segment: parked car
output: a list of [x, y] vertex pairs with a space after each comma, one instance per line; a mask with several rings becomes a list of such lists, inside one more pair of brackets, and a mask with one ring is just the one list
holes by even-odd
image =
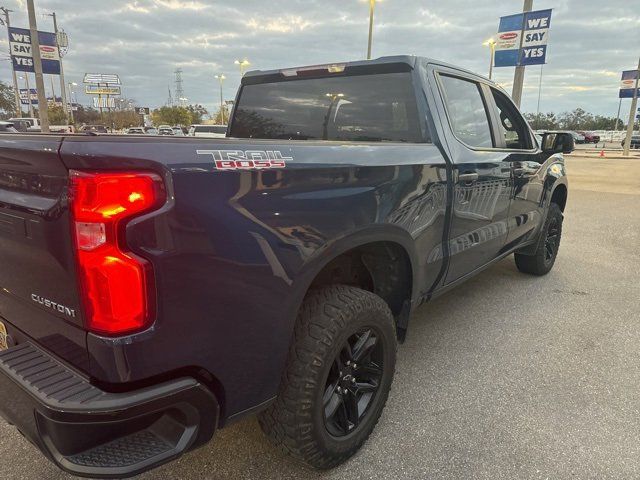
[[104, 134], [108, 133], [108, 130], [106, 126], [102, 125], [85, 125], [79, 130], [82, 132], [88, 132]]
[[170, 127], [166, 128], [164, 127], [162, 127], [158, 129], [158, 133], [159, 135], [170, 136], [174, 136], [175, 134], [174, 130]]
[[[636, 149], [640, 148], [640, 134], [633, 134], [631, 138], [630, 147], [630, 148], [635, 149]], [[623, 146], [624, 148], [626, 139], [621, 142], [622, 147]]]
[[584, 144], [585, 142], [585, 136], [581, 134], [578, 132], [572, 131], [571, 134], [572, 134], [574, 138], [574, 142], [577, 144]]
[[592, 143], [597, 144], [600, 140], [600, 136], [592, 132], [585, 131], [576, 132], [585, 138], [584, 143]]
[[27, 120], [29, 119], [24, 119], [19, 118], [15, 119], [10, 119], [9, 122], [12, 123], [15, 129], [20, 132], [27, 132], [32, 125], [31, 121]]
[[[540, 147], [515, 104], [500, 87], [481, 76], [432, 59], [398, 55], [369, 61], [246, 73], [242, 81], [227, 140], [161, 138], [129, 140], [119, 136], [11, 136], [0, 142], [0, 155], [13, 161], [0, 164], [0, 174], [11, 173], [11, 184], [0, 183], [0, 216], [10, 228], [0, 229], [0, 350], [0, 413], [59, 467], [73, 474], [97, 478], [130, 476], [151, 469], [209, 441], [217, 429], [257, 411], [262, 429], [280, 449], [319, 469], [333, 468], [355, 454], [372, 432], [387, 401], [395, 369], [397, 344], [407, 336], [412, 311], [513, 253], [520, 272], [542, 276], [553, 268], [559, 249], [568, 190], [563, 155], [573, 149], [573, 136], [560, 132], [544, 133]], [[516, 285], [504, 295], [512, 301], [525, 293]]]
[[142, 127], [132, 127], [127, 130], [126, 134], [131, 135], [145, 135], [146, 133], [145, 129]]
[[225, 138], [227, 131], [227, 125], [192, 125], [189, 131], [190, 136], [198, 137], [219, 138]]
[[174, 136], [185, 136], [185, 134], [182, 128], [183, 127], [176, 126], [172, 128]]
[[15, 127], [13, 122], [0, 121], [0, 133], [20, 133]]
[[[24, 130], [25, 131], [32, 127], [38, 128], [39, 130], [40, 126], [40, 122], [38, 118], [34, 117], [17, 117], [15, 118], [11, 118], [7, 121], [15, 123], [14, 124], [14, 126], [18, 124], [19, 123], [26, 122], [28, 123], [28, 127]], [[19, 128], [20, 131], [24, 131], [21, 129]]]

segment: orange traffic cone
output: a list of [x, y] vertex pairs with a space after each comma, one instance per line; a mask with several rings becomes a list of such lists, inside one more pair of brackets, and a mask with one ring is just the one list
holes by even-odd
[[600, 151], [599, 157], [605, 157], [604, 149]]

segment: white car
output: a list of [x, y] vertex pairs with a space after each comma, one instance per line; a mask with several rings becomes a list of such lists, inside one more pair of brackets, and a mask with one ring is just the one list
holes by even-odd
[[218, 138], [225, 138], [227, 130], [227, 125], [192, 125], [189, 131], [189, 136], [199, 137]]

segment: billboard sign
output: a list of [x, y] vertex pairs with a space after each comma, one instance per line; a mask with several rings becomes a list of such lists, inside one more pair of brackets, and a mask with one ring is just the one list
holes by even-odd
[[545, 64], [552, 10], [548, 9], [501, 17], [495, 48], [495, 67], [504, 67], [534, 65]]
[[[30, 31], [26, 29], [11, 27], [9, 30], [9, 38], [11, 57], [13, 65], [15, 71], [29, 72], [34, 73], [34, 67], [33, 56], [31, 48], [31, 38]], [[54, 33], [46, 32], [38, 32], [43, 73], [58, 75], [60, 74], [60, 59], [56, 41], [56, 37]]]
[[104, 84], [121, 85], [121, 83], [118, 75], [114, 74], [87, 73], [86, 73], [84, 77], [83, 83], [88, 84]]
[[148, 107], [136, 107], [136, 110], [139, 115], [149, 115], [150, 113], [150, 108]]
[[94, 97], [93, 100], [93, 104], [94, 108], [98, 108], [103, 109], [105, 108], [110, 109], [114, 109], [115, 107], [115, 98], [111, 97]]
[[[23, 105], [29, 105], [29, 101], [28, 90], [26, 89], [20, 89], [19, 94], [22, 106]], [[30, 89], [31, 93], [31, 104], [33, 105], [37, 105], [38, 103], [38, 99], [37, 90], [35, 89]]]
[[[634, 94], [634, 88], [636, 80], [638, 77], [638, 70], [629, 70], [627, 71], [623, 71], [621, 81], [619, 94], [619, 98], [633, 98]], [[640, 96], [640, 88], [638, 88], [638, 96]]]
[[94, 84], [86, 84], [85, 87], [85, 93], [91, 95], [121, 95], [121, 86], [110, 86]]

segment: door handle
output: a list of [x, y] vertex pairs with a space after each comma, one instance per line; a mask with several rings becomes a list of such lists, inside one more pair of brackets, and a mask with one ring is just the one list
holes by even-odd
[[470, 184], [475, 182], [479, 179], [478, 173], [462, 173], [464, 174], [459, 174], [458, 179], [459, 183]]

